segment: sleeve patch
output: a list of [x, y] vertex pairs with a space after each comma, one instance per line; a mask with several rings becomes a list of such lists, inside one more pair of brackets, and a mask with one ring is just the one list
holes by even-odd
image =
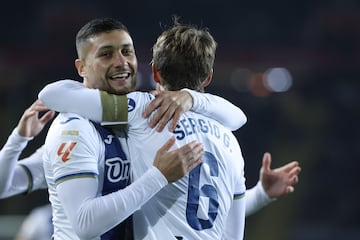
[[75, 130], [63, 130], [61, 133], [62, 136], [79, 136], [79, 131]]
[[66, 143], [61, 143], [57, 151], [57, 155], [62, 158], [60, 159], [64, 162], [68, 161], [70, 158], [71, 153], [72, 151], [75, 147], [77, 143], [78, 142], [64, 142]]

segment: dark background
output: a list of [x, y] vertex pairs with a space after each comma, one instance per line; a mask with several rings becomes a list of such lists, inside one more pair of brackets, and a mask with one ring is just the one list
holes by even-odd
[[[268, 151], [272, 153], [274, 168], [295, 159], [303, 166], [299, 182], [294, 193], [276, 201], [261, 211], [247, 219], [245, 239], [252, 240], [345, 240], [360, 239], [360, 200], [358, 175], [360, 164], [359, 126], [360, 94], [359, 74], [360, 64], [360, 2], [355, 0], [321, 1], [267, 1], [263, 0], [243, 1], [184, 0], [180, 1], [76, 1], [34, 0], [30, 1], [9, 1], [0, 8], [0, 103], [1, 145], [3, 145], [25, 109], [35, 100], [40, 89], [46, 84], [59, 79], [69, 78], [81, 80], [74, 68], [75, 50], [75, 36], [80, 27], [89, 20], [98, 17], [114, 17], [123, 22], [129, 29], [134, 41], [140, 66], [140, 87], [149, 86], [151, 82], [150, 73], [151, 47], [164, 27], [171, 25], [173, 14], [180, 16], [183, 22], [208, 27], [218, 43], [213, 84], [206, 91], [225, 97], [244, 110], [248, 117], [248, 123], [235, 133], [241, 145], [246, 164], [247, 186], [256, 185], [263, 152]], [[34, 207], [47, 203], [47, 191], [39, 191], [27, 196], [19, 196], [0, 201], [0, 216], [27, 214]], [[261, 82], [267, 68], [286, 68], [292, 76], [292, 84], [289, 90], [284, 92], [273, 92], [266, 89]], [[27, 156], [44, 142], [45, 132], [30, 143], [23, 155]]]

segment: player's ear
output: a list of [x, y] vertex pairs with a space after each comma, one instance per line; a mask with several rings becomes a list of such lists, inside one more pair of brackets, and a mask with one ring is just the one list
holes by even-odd
[[154, 80], [156, 83], [160, 83], [160, 76], [158, 71], [155, 65], [153, 63], [152, 66], [152, 71]]
[[85, 73], [83, 61], [79, 59], [76, 59], [75, 62], [75, 66], [79, 75], [79, 76], [84, 77], [85, 77], [86, 74]]
[[206, 87], [211, 83], [213, 74], [213, 69], [212, 69], [206, 80], [203, 82], [203, 87]]

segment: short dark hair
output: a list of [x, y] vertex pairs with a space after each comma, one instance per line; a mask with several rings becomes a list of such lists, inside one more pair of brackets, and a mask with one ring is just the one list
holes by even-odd
[[159, 72], [164, 82], [162, 84], [169, 90], [178, 90], [182, 88], [188, 88], [200, 91], [202, 91], [202, 82], [206, 80], [213, 68], [217, 44], [207, 29], [201, 29], [193, 25], [184, 25], [175, 21], [174, 26], [164, 32], [158, 37], [156, 42], [153, 47], [153, 63]]
[[127, 28], [124, 24], [117, 20], [112, 18], [98, 18], [90, 21], [83, 26], [78, 32], [76, 36], [76, 48], [79, 56], [79, 51], [82, 44], [83, 43], [85, 42], [90, 38], [101, 33], [108, 32], [115, 30], [123, 30], [129, 33], [128, 29]]

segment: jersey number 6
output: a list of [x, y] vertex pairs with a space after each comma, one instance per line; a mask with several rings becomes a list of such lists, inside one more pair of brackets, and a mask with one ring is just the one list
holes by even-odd
[[[218, 177], [218, 165], [214, 155], [208, 152], [205, 152], [202, 158], [203, 162], [195, 168], [189, 173], [189, 183], [187, 204], [186, 213], [187, 222], [193, 229], [198, 230], [202, 230], [210, 228], [213, 226], [213, 222], [216, 218], [218, 211], [218, 194], [216, 188], [209, 182], [205, 183], [200, 186], [201, 170], [207, 165], [209, 169], [210, 176], [201, 179], [211, 179], [211, 177]], [[208, 198], [208, 206], [207, 219], [203, 219], [199, 218], [197, 214], [200, 202], [200, 197], [204, 198]]]

